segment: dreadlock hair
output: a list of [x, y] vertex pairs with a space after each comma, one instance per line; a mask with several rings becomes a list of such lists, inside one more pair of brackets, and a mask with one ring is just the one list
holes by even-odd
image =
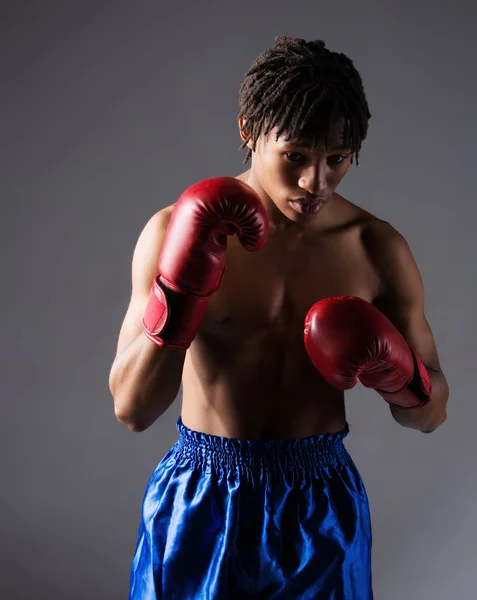
[[[341, 116], [344, 120], [345, 144], [351, 148], [358, 164], [359, 151], [367, 133], [370, 114], [360, 75], [349, 58], [345, 54], [329, 51], [322, 40], [311, 41], [285, 36], [277, 36], [273, 47], [266, 50], [257, 57], [244, 77], [239, 92], [240, 117], [245, 119], [243, 130], [248, 134], [240, 148], [245, 148], [251, 139], [254, 152], [260, 133], [266, 135], [276, 126], [276, 140], [285, 133], [288, 139], [306, 137], [315, 146], [322, 139], [327, 147], [331, 127]], [[252, 155], [250, 148], [243, 163], [247, 163]]]

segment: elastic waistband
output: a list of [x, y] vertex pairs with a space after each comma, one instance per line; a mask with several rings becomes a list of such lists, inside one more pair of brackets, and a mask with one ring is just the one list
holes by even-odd
[[314, 473], [324, 466], [341, 464], [349, 455], [342, 441], [349, 433], [348, 423], [340, 432], [322, 434], [294, 440], [246, 440], [216, 436], [192, 430], [185, 426], [179, 416], [176, 426], [180, 434], [173, 451], [177, 461], [186, 461], [194, 467], [205, 470], [210, 469], [223, 474], [232, 473], [243, 475], [257, 475], [288, 474], [303, 475], [309, 473]]

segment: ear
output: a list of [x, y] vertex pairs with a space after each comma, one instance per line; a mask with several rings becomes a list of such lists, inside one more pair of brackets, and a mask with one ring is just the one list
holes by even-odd
[[[246, 125], [246, 121], [244, 117], [240, 117], [238, 120], [238, 124], [240, 132], [240, 135], [243, 142], [249, 137], [249, 133], [247, 130]], [[251, 138], [247, 143], [247, 147], [252, 150], [253, 143]]]

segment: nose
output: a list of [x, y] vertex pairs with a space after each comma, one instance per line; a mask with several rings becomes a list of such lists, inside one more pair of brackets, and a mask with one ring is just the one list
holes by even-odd
[[306, 191], [311, 195], [317, 196], [324, 192], [327, 186], [326, 175], [326, 169], [323, 165], [313, 166], [309, 165], [301, 174], [298, 184], [300, 188]]

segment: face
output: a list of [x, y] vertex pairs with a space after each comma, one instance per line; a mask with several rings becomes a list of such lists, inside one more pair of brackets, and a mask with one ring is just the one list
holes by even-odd
[[343, 128], [338, 125], [333, 129], [327, 149], [323, 142], [312, 148], [310, 143], [305, 139], [291, 139], [287, 141], [285, 135], [276, 140], [276, 130], [272, 130], [266, 137], [262, 136], [258, 139], [256, 149], [252, 156], [251, 179], [265, 196], [269, 198], [284, 216], [295, 222], [313, 221], [330, 201], [337, 187], [345, 175], [351, 163], [353, 153], [350, 148], [344, 146]]

